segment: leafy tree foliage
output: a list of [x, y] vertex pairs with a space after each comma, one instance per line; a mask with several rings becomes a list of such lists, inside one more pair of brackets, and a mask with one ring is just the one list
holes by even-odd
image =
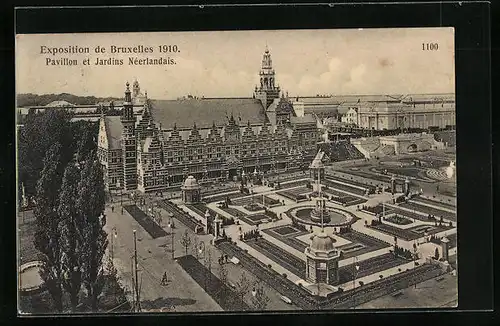
[[257, 285], [252, 292], [252, 296], [251, 300], [256, 310], [262, 311], [265, 310], [270, 300], [270, 299], [266, 294], [262, 285]]
[[79, 192], [79, 196], [77, 200], [77, 208], [82, 217], [83, 221], [82, 280], [87, 292], [88, 297], [90, 298], [92, 311], [97, 311], [98, 297], [102, 290], [104, 283], [103, 258], [108, 242], [106, 233], [103, 229], [105, 223], [105, 219], [103, 215], [105, 202], [105, 196], [103, 180], [103, 174], [101, 166], [97, 159], [96, 151], [92, 151], [82, 163], [83, 167], [81, 179], [78, 185]]
[[66, 101], [72, 104], [79, 105], [92, 105], [96, 103], [115, 100], [119, 100], [118, 98], [114, 98], [110, 97], [106, 98], [102, 98], [91, 96], [79, 96], [67, 93], [53, 94], [45, 94], [41, 95], [29, 93], [23, 94], [18, 94], [17, 99], [17, 103], [18, 107], [35, 106], [45, 106], [49, 104], [54, 101]]
[[37, 184], [36, 205], [34, 209], [34, 213], [36, 220], [36, 227], [34, 243], [36, 249], [40, 251], [43, 255], [43, 264], [40, 270], [40, 275], [45, 284], [53, 302], [55, 311], [62, 311], [62, 293], [60, 256], [61, 258], [59, 216], [57, 212], [59, 192], [63, 167], [60, 160], [61, 145], [57, 142], [52, 145], [43, 161], [44, 166], [41, 172], [41, 176]]
[[244, 297], [245, 295], [248, 291], [250, 287], [250, 282], [246, 276], [247, 275], [243, 272], [240, 277], [237, 283], [236, 284], [236, 290], [241, 300], [244, 301]]
[[78, 183], [80, 180], [80, 172], [76, 165], [73, 161], [72, 163], [68, 164], [65, 171], [60, 193], [58, 211], [60, 221], [59, 227], [61, 231], [61, 237], [60, 241], [61, 249], [61, 257], [62, 283], [65, 290], [69, 293], [72, 311], [75, 311], [78, 304], [78, 296], [81, 286], [81, 274], [83, 242], [83, 234], [82, 236], [83, 222], [82, 217], [77, 209], [76, 200], [78, 196]]
[[185, 255], [187, 255], [188, 249], [191, 244], [191, 238], [189, 237], [189, 233], [187, 229], [186, 229], [180, 241], [183, 246], [184, 246], [185, 250]]
[[44, 158], [49, 149], [56, 143], [60, 144], [59, 159], [63, 167], [72, 159], [73, 153], [73, 138], [71, 133], [70, 124], [71, 114], [65, 110], [48, 110], [42, 113], [33, 114], [27, 118], [26, 122], [19, 132], [18, 140], [19, 180], [19, 187], [24, 182], [25, 190], [27, 195], [34, 195], [36, 191], [36, 184], [44, 165]]
[[219, 290], [219, 296], [221, 300], [221, 301], [225, 303], [227, 299], [227, 292], [226, 294], [227, 287], [226, 287], [228, 280], [228, 271], [225, 264], [224, 265], [223, 263], [219, 265], [219, 279], [222, 283], [225, 286], [221, 286]]

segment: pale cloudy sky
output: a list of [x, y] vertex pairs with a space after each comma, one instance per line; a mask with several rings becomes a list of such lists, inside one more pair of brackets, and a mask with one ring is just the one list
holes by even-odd
[[[243, 31], [208, 32], [127, 33], [17, 35], [16, 43], [16, 88], [18, 93], [72, 93], [76, 95], [112, 96], [123, 97], [124, 84], [137, 78], [143, 91], [147, 90], [149, 97], [159, 99], [174, 98], [188, 94], [209, 97], [250, 97], [259, 79], [258, 75], [264, 50], [267, 42], [271, 54], [278, 84], [292, 96], [310, 96], [318, 94], [397, 94], [420, 93], [455, 93], [454, 56], [454, 32], [452, 28], [399, 29]], [[177, 45], [181, 52], [169, 55], [176, 61], [177, 65], [149, 66], [134, 66], [128, 64], [128, 56], [157, 58], [169, 56], [159, 54], [158, 45]], [[104, 46], [109, 53], [110, 46], [152, 46], [155, 52], [151, 54], [95, 54], [94, 49], [97, 45]], [[62, 47], [72, 45], [90, 48], [90, 55], [60, 55], [40, 54], [41, 46]], [[56, 66], [46, 65], [46, 58], [58, 59], [65, 58], [78, 59], [78, 66]], [[124, 64], [120, 66], [94, 66], [97, 57], [124, 59]], [[422, 51], [422, 43], [438, 43], [438, 51]], [[82, 66], [83, 58], [90, 58], [90, 66]]]

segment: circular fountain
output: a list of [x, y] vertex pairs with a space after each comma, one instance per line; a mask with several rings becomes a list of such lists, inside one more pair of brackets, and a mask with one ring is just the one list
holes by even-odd
[[41, 267], [43, 263], [40, 261], [33, 261], [24, 264], [20, 266], [19, 271], [19, 277], [18, 277], [20, 292], [23, 295], [29, 295], [37, 293], [44, 289], [44, 283], [41, 277], [39, 272]]

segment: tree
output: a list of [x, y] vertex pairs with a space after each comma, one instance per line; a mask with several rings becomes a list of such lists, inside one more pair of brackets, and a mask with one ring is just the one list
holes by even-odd
[[228, 273], [228, 271], [225, 264], [223, 264], [223, 263], [219, 265], [219, 279], [223, 285], [223, 286], [220, 287], [219, 292], [219, 296], [221, 301], [225, 303], [225, 302], [227, 298], [226, 288]]
[[78, 304], [78, 296], [81, 286], [81, 265], [82, 249], [84, 240], [81, 232], [83, 227], [82, 218], [78, 213], [76, 202], [78, 195], [78, 184], [80, 177], [80, 172], [74, 163], [69, 163], [65, 170], [59, 200], [58, 212], [60, 219], [59, 226], [61, 231], [60, 236], [62, 280], [62, 284], [65, 290], [69, 293], [71, 306], [71, 309], [74, 313]]
[[195, 234], [192, 248], [192, 253], [193, 253], [196, 259], [198, 259], [198, 246], [199, 240], [198, 242], [198, 238]]
[[265, 310], [270, 300], [270, 299], [266, 294], [262, 285], [260, 284], [256, 286], [252, 292], [252, 296], [251, 300], [256, 310], [262, 311]]
[[186, 229], [180, 241], [183, 246], [184, 246], [185, 250], [185, 255], [187, 255], [188, 249], [191, 243], [191, 238], [189, 237], [189, 233], [187, 229]]
[[[64, 169], [65, 165], [72, 159], [74, 148], [73, 138], [70, 127], [70, 120], [72, 115], [69, 111], [62, 109], [55, 110], [51, 109], [41, 113], [31, 114], [26, 120], [25, 124], [20, 130], [18, 137], [19, 179], [19, 184], [24, 183], [26, 195], [35, 195], [37, 182], [44, 167], [44, 158], [52, 146], [57, 143], [60, 145], [59, 159]], [[61, 172], [61, 178], [63, 173]]]
[[246, 276], [245, 272], [243, 272], [240, 277], [237, 283], [236, 284], [236, 291], [242, 302], [244, 302], [244, 297], [247, 292], [248, 292], [250, 286], [250, 282]]
[[52, 299], [55, 310], [60, 312], [63, 308], [62, 303], [61, 267], [60, 260], [61, 256], [60, 241], [61, 230], [59, 224], [59, 217], [57, 212], [58, 202], [58, 194], [60, 186], [62, 173], [64, 168], [61, 163], [60, 158], [61, 147], [59, 143], [54, 143], [50, 148], [43, 161], [43, 168], [40, 174], [40, 178], [37, 183], [36, 192], [36, 200], [37, 204], [34, 209], [34, 213], [36, 220], [36, 228], [34, 240], [35, 248], [41, 252], [43, 256], [42, 260], [43, 264], [40, 270], [40, 275]]
[[82, 279], [91, 303], [91, 310], [96, 312], [98, 303], [98, 297], [102, 290], [104, 284], [103, 271], [103, 258], [108, 242], [106, 233], [103, 229], [105, 222], [103, 214], [105, 202], [105, 196], [103, 180], [103, 174], [101, 166], [97, 159], [96, 151], [92, 151], [83, 163], [83, 169], [78, 187], [80, 193], [77, 202], [77, 209], [82, 217], [84, 241], [82, 251]]

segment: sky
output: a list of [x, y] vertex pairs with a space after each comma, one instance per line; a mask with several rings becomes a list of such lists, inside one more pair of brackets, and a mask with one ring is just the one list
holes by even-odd
[[[201, 97], [251, 97], [255, 86], [259, 81], [258, 74], [266, 44], [271, 54], [276, 75], [276, 81], [290, 96], [341, 95], [455, 93], [454, 48], [454, 28], [402, 28], [398, 29], [361, 29], [187, 32], [63, 34], [16, 35], [16, 92], [41, 94], [56, 93], [70, 93], [83, 96], [111, 97], [123, 97], [126, 82], [140, 81], [141, 91], [147, 91], [148, 97], [156, 99], [172, 99], [189, 94]], [[128, 65], [128, 57], [147, 58], [172, 58], [176, 65]], [[59, 54], [41, 53], [42, 45], [48, 48], [76, 46], [89, 48], [90, 54]], [[154, 52], [146, 54], [109, 54], [112, 45], [120, 47], [132, 47], [137, 46], [152, 47]], [[78, 60], [77, 66], [47, 65], [47, 58], [57, 60], [65, 58]], [[123, 65], [98, 66], [94, 64], [97, 59], [123, 59]], [[159, 53], [160, 45], [177, 45], [178, 53]], [[429, 43], [438, 43], [438, 50], [422, 50]], [[94, 50], [98, 46], [104, 47], [108, 53], [96, 54]], [[88, 66], [82, 65], [85, 58], [91, 59]]]

